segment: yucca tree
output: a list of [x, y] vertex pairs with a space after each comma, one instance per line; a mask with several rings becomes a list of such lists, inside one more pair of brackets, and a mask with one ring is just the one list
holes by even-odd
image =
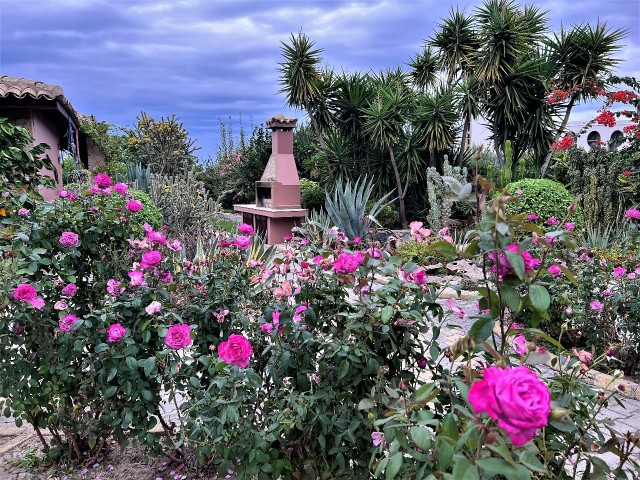
[[322, 72], [319, 68], [322, 49], [314, 48], [315, 42], [311, 41], [304, 33], [300, 32], [296, 35], [291, 34], [289, 44], [281, 41], [281, 51], [284, 59], [279, 65], [281, 92], [285, 94], [287, 105], [294, 108], [305, 110], [309, 117], [320, 144], [324, 149], [325, 145], [320, 123], [324, 118], [326, 98], [327, 81], [331, 81], [326, 77], [331, 76], [330, 72]]
[[589, 24], [573, 26], [570, 30], [561, 29], [559, 33], [548, 39], [546, 43], [551, 53], [550, 60], [558, 67], [547, 88], [559, 85], [570, 94], [563, 106], [565, 110], [562, 120], [549, 143], [541, 171], [542, 177], [546, 174], [551, 158], [550, 144], [559, 140], [565, 130], [572, 109], [575, 105], [592, 99], [594, 95], [581, 87], [574, 91], [572, 88], [590, 84], [604, 86], [604, 80], [621, 61], [613, 56], [621, 49], [619, 42], [629, 33], [623, 29], [609, 29], [605, 23], [598, 22], [595, 27]]
[[456, 136], [456, 124], [458, 120], [458, 112], [453, 91], [441, 86], [432, 94], [421, 95], [418, 99], [413, 122], [416, 137], [429, 153], [431, 167], [436, 165], [435, 154], [447, 150], [455, 144]]
[[423, 92], [428, 90], [436, 84], [441, 65], [441, 59], [428, 47], [424, 47], [423, 51], [417, 54], [408, 64], [411, 68], [409, 75], [414, 86]]
[[446, 72], [449, 85], [456, 84], [456, 97], [463, 119], [463, 130], [457, 163], [462, 164], [468, 145], [467, 139], [471, 125], [471, 121], [476, 119], [479, 114], [480, 93], [479, 84], [473, 73], [480, 47], [480, 43], [473, 19], [456, 9], [451, 11], [449, 18], [443, 20], [435, 34], [428, 43], [437, 49], [442, 68]]
[[394, 149], [398, 148], [405, 140], [405, 127], [413, 109], [413, 95], [406, 82], [406, 77], [400, 71], [382, 73], [377, 79], [377, 85], [375, 96], [363, 110], [365, 117], [364, 131], [374, 145], [388, 152], [396, 186], [400, 218], [403, 228], [407, 228], [408, 224], [406, 215], [405, 198], [411, 178], [407, 175], [402, 175], [399, 168]]
[[450, 84], [462, 77], [467, 77], [473, 72], [480, 44], [472, 16], [468, 16], [456, 9], [451, 11], [450, 17], [443, 20], [435, 34], [429, 41], [429, 45], [437, 49], [442, 70], [446, 72]]
[[[477, 34], [480, 45], [474, 66], [474, 74], [483, 93], [481, 110], [487, 121], [492, 132], [495, 152], [500, 166], [504, 163], [502, 147], [507, 138], [518, 126], [510, 122], [520, 121], [520, 117], [526, 115], [525, 109], [526, 103], [523, 98], [525, 94], [513, 88], [512, 84], [521, 63], [527, 61], [540, 43], [546, 30], [546, 21], [543, 14], [537, 6], [526, 6], [522, 8], [511, 0], [489, 0], [476, 10], [475, 21], [478, 26]], [[515, 115], [516, 111], [521, 111], [522, 115]]]

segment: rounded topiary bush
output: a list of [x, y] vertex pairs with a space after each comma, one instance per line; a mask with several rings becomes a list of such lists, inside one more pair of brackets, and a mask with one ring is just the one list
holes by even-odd
[[314, 210], [318, 211], [324, 208], [324, 204], [326, 195], [325, 190], [319, 183], [308, 179], [300, 179], [301, 185], [301, 204], [303, 208], [310, 210]]
[[[561, 183], [546, 179], [526, 179], [511, 183], [506, 188], [509, 193], [519, 200], [509, 203], [506, 210], [510, 213], [521, 214], [537, 214], [541, 223], [552, 217], [556, 217], [560, 222], [566, 217], [569, 207], [574, 201], [574, 197]], [[571, 216], [570, 220], [578, 229], [584, 225], [584, 218], [581, 210], [577, 207]]]

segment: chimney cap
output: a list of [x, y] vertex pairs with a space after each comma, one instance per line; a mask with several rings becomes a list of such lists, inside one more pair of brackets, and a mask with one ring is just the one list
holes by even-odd
[[278, 114], [266, 120], [266, 124], [268, 128], [293, 128], [296, 126], [297, 118], [286, 117], [282, 114]]

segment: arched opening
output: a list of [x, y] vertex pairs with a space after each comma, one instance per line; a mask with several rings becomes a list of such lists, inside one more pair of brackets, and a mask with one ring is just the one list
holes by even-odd
[[596, 147], [601, 140], [601, 138], [600, 133], [596, 131], [593, 131], [589, 133], [587, 138], [587, 142], [590, 148], [594, 148], [595, 145]]
[[608, 144], [609, 151], [614, 152], [618, 150], [618, 149], [624, 142], [625, 141], [623, 133], [619, 130], [617, 130], [612, 133], [609, 141]]

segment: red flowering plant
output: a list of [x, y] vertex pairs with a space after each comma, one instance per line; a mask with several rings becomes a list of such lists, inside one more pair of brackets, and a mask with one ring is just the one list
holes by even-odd
[[[589, 478], [594, 471], [606, 477], [613, 470], [594, 456], [594, 451], [608, 451], [612, 445], [619, 456], [619, 472], [638, 475], [640, 464], [631, 454], [639, 439], [631, 432], [614, 432], [610, 441], [608, 421], [597, 418], [604, 406], [615, 397], [615, 393], [600, 394], [584, 381], [585, 372], [604, 361], [604, 356], [591, 356], [584, 352], [573, 352], [532, 324], [548, 321], [551, 299], [547, 285], [557, 265], [562, 275], [575, 280], [571, 273], [556, 257], [558, 244], [572, 248], [571, 231], [563, 228], [546, 233], [523, 214], [508, 214], [506, 205], [516, 198], [502, 191], [483, 210], [482, 220], [468, 236], [470, 243], [463, 256], [481, 265], [484, 275], [476, 309], [469, 314], [474, 321], [466, 335], [446, 349], [431, 343], [425, 365], [429, 374], [422, 383], [400, 385], [400, 389], [383, 383], [361, 403], [361, 408], [376, 416], [371, 438], [379, 453], [372, 461], [372, 471], [379, 478], [492, 478], [496, 475], [517, 478]], [[466, 310], [457, 302], [448, 300], [447, 307], [458, 320], [464, 318]], [[547, 351], [550, 346], [556, 350], [556, 356]], [[536, 344], [544, 338], [545, 349]], [[381, 405], [386, 405], [388, 410], [376, 411]], [[483, 181], [483, 189], [492, 186]], [[557, 222], [566, 225], [566, 218]], [[542, 375], [550, 369], [555, 373]]]

